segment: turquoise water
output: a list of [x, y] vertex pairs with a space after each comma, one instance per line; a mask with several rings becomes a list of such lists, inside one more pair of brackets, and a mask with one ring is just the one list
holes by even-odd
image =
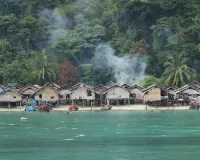
[[[63, 112], [53, 112], [49, 113], [12, 113], [4, 112], [0, 113], [0, 160], [181, 160], [199, 160], [200, 152], [200, 112], [196, 111], [153, 112], [142, 111], [116, 112], [74, 112], [70, 115], [68, 115]], [[22, 116], [27, 117], [29, 121], [19, 121]]]

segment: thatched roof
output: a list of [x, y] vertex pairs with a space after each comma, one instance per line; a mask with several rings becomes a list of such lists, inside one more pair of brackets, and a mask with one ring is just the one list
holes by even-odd
[[121, 87], [128, 89], [131, 89], [133, 87], [127, 84], [123, 84]]
[[175, 89], [175, 92], [176, 94], [182, 92], [186, 91], [184, 90], [192, 89], [197, 91], [198, 88], [192, 85], [186, 85], [182, 87], [177, 89], [176, 91]]
[[85, 87], [91, 90], [94, 90], [92, 86], [87, 85], [81, 82], [77, 83], [76, 85], [72, 86], [70, 90], [73, 91], [79, 88], [84, 87]]
[[117, 84], [111, 81], [109, 82], [104, 85], [104, 87], [109, 88], [113, 86], [117, 85]]
[[71, 90], [72, 88], [70, 85], [66, 84], [62, 86], [58, 89], [59, 91], [67, 89]]
[[47, 83], [36, 91], [32, 96], [33, 96], [41, 90], [45, 88], [46, 87], [50, 87], [51, 88], [61, 96], [63, 95], [57, 90], [59, 89], [56, 88], [51, 84], [47, 82]]
[[58, 84], [54, 83], [52, 83], [52, 86], [57, 89], [61, 88], [60, 87]]
[[106, 89], [107, 91], [107, 88], [101, 84], [97, 86], [94, 88], [94, 91], [98, 93], [103, 93]]
[[0, 95], [5, 93], [9, 91], [13, 92], [17, 94], [22, 97], [22, 94], [16, 90], [10, 88], [6, 88], [6, 89], [0, 91]]
[[193, 89], [185, 89], [187, 90], [183, 91], [183, 93], [186, 93], [190, 95], [200, 95], [200, 92], [197, 91]]
[[200, 83], [198, 81], [194, 81], [192, 85], [193, 85], [200, 89]]
[[129, 92], [129, 90], [118, 85], [113, 85], [115, 86], [111, 86], [111, 87], [106, 89], [103, 93], [104, 94], [108, 92], [110, 90], [114, 88], [120, 88], [125, 90]]
[[23, 87], [18, 91], [21, 93], [22, 93], [28, 89], [30, 88], [35, 91], [39, 90], [38, 89], [37, 87], [31, 84], [27, 84], [27, 85]]
[[37, 84], [36, 85], [32, 85], [39, 89], [40, 87], [41, 89], [41, 86]]
[[137, 88], [138, 89], [142, 91], [144, 88], [136, 84], [132, 86], [131, 89]]
[[5, 87], [5, 88], [9, 88], [13, 89], [18, 90], [22, 88], [23, 87], [15, 83], [10, 83], [12, 84], [7, 84]]
[[158, 85], [155, 85], [155, 84], [151, 86], [142, 90], [143, 94], [144, 94], [153, 88], [158, 88], [163, 91], [168, 93], [168, 91]]

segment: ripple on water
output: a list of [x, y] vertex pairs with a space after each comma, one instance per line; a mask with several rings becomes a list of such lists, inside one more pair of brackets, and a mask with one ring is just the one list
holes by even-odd
[[9, 126], [13, 126], [17, 124], [8, 124]]
[[73, 141], [75, 139], [63, 139], [66, 141]]
[[72, 130], [77, 130], [79, 128], [72, 128]]
[[83, 134], [79, 134], [81, 135], [77, 135], [76, 137], [84, 137], [86, 135]]

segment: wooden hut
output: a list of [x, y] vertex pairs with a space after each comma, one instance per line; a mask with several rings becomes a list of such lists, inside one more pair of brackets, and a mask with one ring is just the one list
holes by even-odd
[[73, 88], [70, 88], [72, 87], [67, 84], [66, 84], [62, 86], [58, 89], [62, 95], [63, 98], [62, 99], [63, 103], [66, 104], [70, 104], [70, 100], [71, 96], [70, 98], [71, 90]]
[[143, 103], [143, 91], [142, 93], [143, 89], [141, 86], [137, 85], [133, 85], [129, 90], [130, 94], [130, 103], [139, 103], [139, 104]]
[[54, 102], [54, 103], [59, 101], [62, 96], [62, 94], [55, 88], [49, 83], [46, 83], [44, 86], [39, 89], [32, 95], [36, 101], [41, 101]]
[[142, 91], [143, 93], [143, 98], [145, 103], [147, 102], [149, 104], [157, 104], [158, 106], [159, 102], [163, 105], [167, 105], [168, 103], [168, 92], [164, 89], [157, 85], [153, 85], [147, 88]]
[[129, 102], [129, 96], [130, 92], [127, 89], [117, 85], [115, 85], [111, 87], [104, 91], [105, 98], [107, 101], [107, 105], [115, 105], [126, 104], [128, 100], [128, 104]]
[[94, 104], [95, 98], [95, 93], [94, 89], [90, 86], [87, 85], [83, 83], [79, 83], [73, 86], [72, 87], [70, 96], [72, 101], [72, 104], [80, 105], [85, 106], [92, 106]]
[[27, 99], [27, 100], [31, 98], [31, 96], [39, 89], [37, 87], [31, 84], [29, 84], [19, 90], [19, 92], [23, 95], [23, 99]]
[[9, 107], [10, 109], [10, 106], [14, 106], [21, 105], [22, 97], [23, 97], [21, 93], [20, 93], [16, 90], [8, 88], [6, 89], [5, 89], [1, 91], [0, 92], [0, 102], [1, 106], [5, 106], [5, 105]]
[[180, 103], [184, 103], [188, 104], [190, 103], [190, 99], [193, 98], [198, 98], [196, 97], [200, 96], [200, 91], [199, 93], [198, 87], [197, 87], [193, 85], [186, 85], [174, 91], [175, 97], [179, 104]]
[[105, 90], [107, 90], [106, 86], [105, 88], [102, 84], [99, 85], [94, 88], [95, 94], [96, 92], [95, 97], [95, 104], [98, 106], [102, 106], [106, 104], [105, 99], [105, 98], [104, 94], [103, 94]]

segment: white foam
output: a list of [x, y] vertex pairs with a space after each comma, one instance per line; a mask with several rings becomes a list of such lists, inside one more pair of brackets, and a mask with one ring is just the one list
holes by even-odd
[[77, 130], [79, 128], [72, 128], [72, 130]]
[[76, 137], [84, 137], [86, 135], [83, 134], [79, 134], [81, 135], [77, 135]]
[[65, 139], [63, 140], [69, 141], [73, 141], [75, 139]]
[[9, 124], [7, 125], [13, 126], [16, 124]]

